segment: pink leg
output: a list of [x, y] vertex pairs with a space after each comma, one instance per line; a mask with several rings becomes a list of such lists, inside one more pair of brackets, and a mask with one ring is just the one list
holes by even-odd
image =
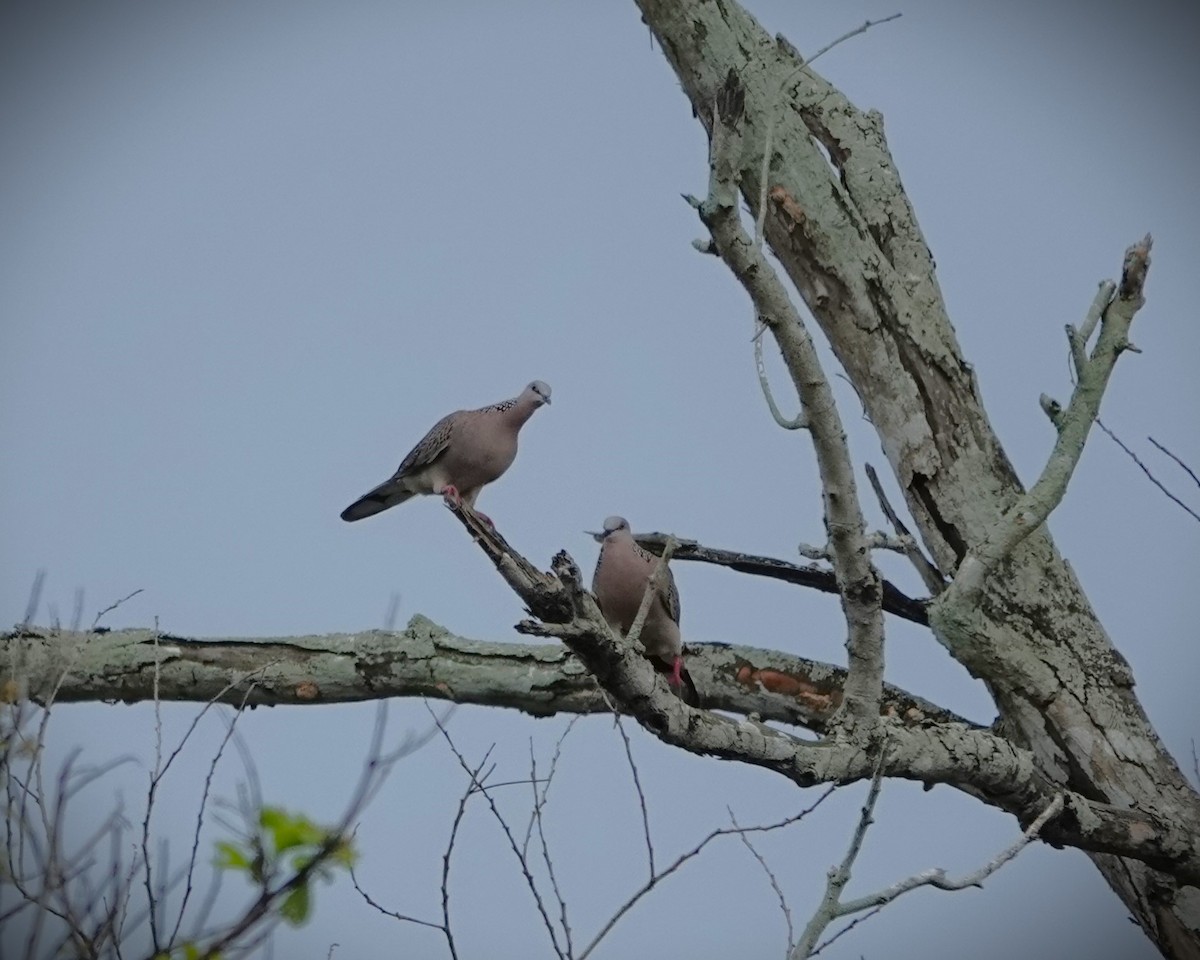
[[682, 686], [682, 673], [683, 661], [681, 656], [676, 655], [673, 662], [672, 670], [669, 682], [672, 687], [678, 687]]
[[485, 514], [481, 511], [475, 510], [476, 514], [490, 526], [495, 530], [495, 525], [489, 516]]
[[446, 485], [441, 492], [446, 502], [456, 507], [460, 506], [462, 500], [457, 488], [453, 485]]

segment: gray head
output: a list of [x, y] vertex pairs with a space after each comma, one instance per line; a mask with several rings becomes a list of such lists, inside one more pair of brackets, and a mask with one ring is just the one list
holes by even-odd
[[535, 408], [542, 405], [551, 403], [551, 387], [543, 381], [539, 380], [535, 380], [528, 384], [522, 392], [520, 399], [524, 401], [529, 401], [533, 403]]
[[628, 521], [623, 517], [614, 515], [606, 518], [604, 522], [602, 532], [584, 531], [598, 542], [602, 542], [608, 538], [623, 531], [631, 535], [631, 530]]

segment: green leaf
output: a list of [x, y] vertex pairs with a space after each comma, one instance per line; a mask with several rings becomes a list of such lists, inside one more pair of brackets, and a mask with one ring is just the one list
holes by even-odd
[[[237, 844], [227, 841], [219, 841], [215, 844], [217, 855], [213, 865], [219, 869], [249, 870], [250, 865], [250, 859], [245, 852]], [[188, 956], [185, 960], [192, 960]]]
[[273, 833], [275, 831], [290, 818], [286, 811], [276, 807], [264, 807], [260, 810], [259, 819], [260, 825], [266, 830]]
[[319, 846], [324, 840], [327, 833], [302, 814], [292, 815], [278, 808], [264, 807], [260, 814], [260, 823], [271, 835], [275, 851], [279, 853], [302, 846]]
[[293, 889], [284, 900], [280, 909], [281, 917], [292, 926], [300, 926], [307, 920], [310, 912], [310, 893], [307, 884], [303, 884]]

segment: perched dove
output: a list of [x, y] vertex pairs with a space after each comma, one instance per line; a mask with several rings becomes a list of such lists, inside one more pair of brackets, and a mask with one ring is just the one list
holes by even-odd
[[441, 494], [454, 503], [462, 502], [472, 509], [482, 488], [500, 477], [513, 464], [517, 451], [519, 431], [537, 408], [550, 403], [551, 387], [538, 379], [530, 383], [518, 396], [480, 409], [456, 411], [441, 419], [405, 457], [393, 476], [358, 499], [341, 513], [342, 520], [355, 521], [368, 517], [401, 503], [418, 494]]
[[[589, 532], [602, 546], [593, 578], [592, 590], [608, 623], [625, 634], [630, 630], [650, 580], [660, 560], [635, 542], [628, 522], [621, 516], [610, 516], [604, 521], [603, 532]], [[669, 675], [671, 687], [678, 688], [684, 683], [679, 594], [669, 565], [655, 589], [639, 638], [647, 657]]]

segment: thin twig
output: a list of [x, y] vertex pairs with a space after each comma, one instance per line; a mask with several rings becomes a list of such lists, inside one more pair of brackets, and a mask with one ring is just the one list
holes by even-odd
[[[809, 427], [808, 419], [802, 407], [794, 418], [786, 418], [775, 402], [766, 371], [763, 355], [763, 334], [767, 328], [766, 324], [761, 322], [756, 315], [755, 322], [756, 332], [753, 338], [754, 348], [754, 359], [760, 386], [772, 417], [779, 426], [787, 430], [805, 429]], [[765, 202], [762, 213], [765, 217]]]
[[645, 795], [640, 780], [639, 772], [632, 753], [631, 741], [623, 726], [620, 715], [614, 710], [614, 725], [621, 737], [636, 793], [638, 800], [645, 842], [647, 851], [649, 874], [652, 878], [655, 874], [655, 855], [652, 838]]
[[[568, 960], [567, 956], [559, 942], [558, 932], [551, 918], [529, 866], [528, 859], [523, 853], [512, 831], [483, 780], [477, 776], [455, 744], [444, 726], [435, 716], [435, 721], [445, 741], [461, 767], [468, 775], [478, 790], [487, 801], [494, 817], [508, 841], [510, 848], [517, 860], [524, 878], [534, 900], [536, 908], [548, 933], [554, 953], [562, 960]], [[426, 705], [432, 715], [433, 710]]]
[[[766, 876], [778, 900], [785, 922], [787, 930], [787, 951], [791, 950], [795, 942], [793, 921], [790, 909], [782, 889], [774, 873], [770, 868], [765, 859], [753, 844], [744, 832], [739, 838], [759, 864]], [[735, 827], [739, 826], [732, 808], [727, 807], [730, 818]]]
[[689, 850], [679, 856], [661, 872], [653, 876], [627, 899], [609, 919], [579, 956], [577, 960], [585, 960], [626, 913], [655, 887], [689, 861], [699, 855], [711, 841], [723, 836], [742, 836], [749, 833], [765, 833], [785, 827], [802, 820], [819, 807], [837, 788], [830, 785], [813, 804], [799, 813], [772, 824], [749, 827], [719, 828], [714, 829]]
[[[544, 807], [548, 799], [548, 792], [554, 777], [561, 754], [564, 742], [574, 727], [580, 716], [576, 714], [566, 725], [562, 733], [556, 741], [548, 773], [544, 781], [544, 786], [539, 793], [538, 786], [540, 782], [536, 776], [532, 777], [530, 781], [534, 791], [535, 807]], [[522, 845], [522, 851], [527, 852], [532, 836], [534, 824], [534, 811], [531, 810], [530, 818], [526, 828], [526, 832]], [[532, 757], [532, 737], [530, 741], [531, 759]]]
[[891, 15], [873, 21], [868, 19], [864, 23], [840, 36], [823, 47], [807, 60], [804, 66], [811, 66], [816, 60], [842, 43], [856, 36], [864, 33], [874, 26], [883, 24], [897, 19], [903, 15], [900, 11]]
[[1072, 370], [1072, 384], [1076, 382], [1075, 377], [1084, 370], [1088, 362], [1087, 345], [1096, 327], [1116, 292], [1116, 284], [1111, 281], [1102, 281], [1080, 327], [1076, 328], [1071, 323], [1066, 326]]
[[20, 627], [28, 627], [36, 617], [40, 604], [46, 578], [46, 572], [43, 568], [36, 571], [28, 597], [24, 615]]
[[143, 820], [141, 849], [143, 865], [143, 878], [149, 909], [149, 929], [154, 954], [162, 951], [157, 922], [153, 884], [153, 869], [151, 865], [149, 852], [150, 828], [158, 785], [164, 772], [162, 766], [163, 728], [159, 693], [161, 666], [159, 639], [160, 634], [158, 618], [155, 617], [153, 640], [155, 654], [153, 668], [153, 700], [155, 739], [154, 770], [148, 787], [146, 808]]
[[[539, 844], [550, 885], [559, 909], [559, 920], [564, 936], [566, 957], [573, 956], [572, 936], [567, 905], [559, 885], [545, 834], [543, 813], [545, 798], [555, 771], [553, 762], [541, 792], [540, 801], [536, 762], [531, 738], [530, 743], [531, 783], [534, 799], [533, 818], [536, 825]], [[556, 753], [553, 761], [558, 761]]]
[[[764, 241], [770, 168], [777, 111], [770, 108], [765, 132], [755, 228], [754, 244], [761, 253]], [[755, 360], [761, 387], [773, 417], [783, 429], [798, 429], [807, 427], [807, 421], [802, 409], [793, 419], [784, 418], [775, 404], [763, 365], [761, 339], [768, 325], [756, 316], [754, 337], [755, 349]], [[778, 95], [781, 101], [789, 83], [819, 58], [843, 42], [865, 32], [874, 26], [900, 18], [902, 14], [898, 12], [885, 18], [873, 21], [867, 20], [858, 27], [840, 36], [820, 49], [780, 82]]]
[[[382, 914], [394, 919], [438, 930], [445, 930], [444, 925], [403, 914], [385, 907], [372, 898], [361, 886], [352, 866], [349, 871], [352, 884], [355, 889], [362, 897], [367, 904]], [[451, 955], [455, 956], [453, 946], [450, 947]]]
[[144, 588], [138, 588], [127, 595], [115, 601], [99, 611], [96, 615], [91, 626], [91, 630], [94, 631], [103, 617], [107, 614], [114, 611], [131, 599], [144, 592]]
[[1200, 522], [1200, 515], [1169, 490], [1151, 471], [1145, 463], [1111, 430], [1097, 417], [1095, 421], [1096, 425], [1127, 454], [1153, 484], [1166, 496], [1196, 520]]
[[174, 927], [168, 940], [169, 945], [175, 943], [182, 925], [192, 891], [194, 874], [199, 854], [200, 838], [208, 801], [217, 766], [236, 728], [236, 724], [255, 686], [254, 681], [250, 681], [243, 696], [241, 704], [235, 711], [232, 718], [227, 725], [225, 734], [221, 740], [208, 767], [201, 796], [195, 827], [182, 898]]
[[[178, 743], [164, 761], [161, 704], [158, 695], [161, 658], [159, 654], [159, 631], [156, 619], [154, 634], [155, 657], [153, 678], [155, 718], [155, 766], [148, 785], [146, 807], [142, 822], [141, 848], [143, 879], [149, 912], [147, 916], [153, 948], [158, 952], [163, 948], [159, 938], [158, 914], [163, 898], [154, 893], [149, 850], [152, 820], [160, 784], [191, 738], [204, 716], [229, 693], [242, 683], [249, 683], [242, 701], [244, 705], [254, 688], [253, 678], [269, 668], [268, 664], [227, 684], [216, 696], [210, 699], [194, 717]], [[197, 853], [203, 812], [213, 771], [210, 766], [193, 844], [191, 859], [193, 866]], [[193, 870], [188, 868], [184, 901], [169, 944], [178, 932], [190, 892]], [[231, 724], [214, 760], [214, 767], [234, 731], [235, 725]]]
[[926, 588], [933, 597], [938, 594], [945, 588], [945, 579], [940, 571], [926, 556], [919, 546], [907, 527], [892, 506], [875, 469], [871, 464], [867, 463], [864, 468], [882, 510], [898, 535], [907, 538], [911, 545], [904, 552], [919, 574]]
[[1170, 458], [1185, 471], [1196, 485], [1200, 487], [1200, 478], [1187, 463], [1162, 444], [1157, 441], [1152, 437], [1148, 437], [1149, 442]]
[[352, 884], [367, 903], [381, 913], [397, 920], [440, 930], [445, 938], [451, 960], [459, 960], [450, 920], [450, 903], [449, 880], [451, 861], [459, 829], [464, 817], [469, 798], [477, 792], [476, 781], [483, 767], [489, 762], [490, 750], [472, 771], [472, 777], [459, 800], [442, 860], [441, 885], [442, 923], [437, 923], [420, 919], [383, 906], [375, 900], [362, 888], [353, 869], [349, 870]]

